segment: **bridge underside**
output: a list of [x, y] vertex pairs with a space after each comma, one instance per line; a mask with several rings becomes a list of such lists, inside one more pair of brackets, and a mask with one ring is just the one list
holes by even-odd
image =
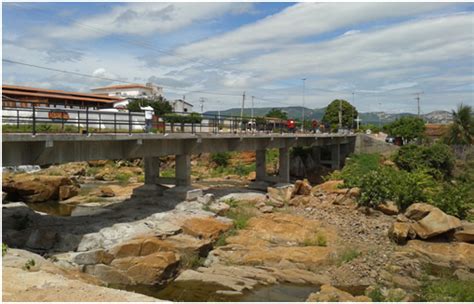
[[[70, 162], [94, 160], [144, 158], [145, 162], [145, 187], [158, 192], [157, 184], [172, 184], [182, 187], [191, 187], [191, 154], [233, 151], [256, 151], [256, 176], [257, 182], [269, 182], [288, 183], [290, 179], [290, 159], [289, 152], [291, 147], [314, 147], [313, 152], [318, 154], [321, 148], [330, 149], [332, 159], [324, 161], [317, 157], [321, 164], [325, 164], [335, 169], [340, 167], [345, 157], [355, 150], [355, 136], [329, 135], [227, 135], [223, 136], [219, 135], [199, 136], [188, 134], [173, 135], [135, 135], [131, 136], [115, 135], [97, 135], [88, 137], [77, 135], [40, 135], [33, 137], [26, 135], [3, 135], [2, 156], [3, 166], [60, 164]], [[176, 155], [175, 178], [165, 178], [159, 176], [159, 156]], [[266, 172], [265, 151], [274, 148], [279, 149], [279, 176], [268, 176]]]

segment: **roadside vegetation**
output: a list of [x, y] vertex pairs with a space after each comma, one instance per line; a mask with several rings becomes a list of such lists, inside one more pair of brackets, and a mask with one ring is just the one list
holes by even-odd
[[[473, 129], [464, 122], [454, 123], [451, 128], [450, 140], [443, 139], [432, 144], [410, 144], [403, 146], [391, 156], [391, 160], [385, 160], [379, 155], [373, 154], [352, 155], [342, 170], [333, 172], [328, 178], [345, 180], [343, 187], [359, 187], [362, 192], [358, 200], [359, 205], [374, 207], [388, 200], [394, 201], [402, 211], [415, 202], [425, 202], [436, 206], [448, 214], [474, 222], [474, 216], [468, 211], [474, 209], [474, 160], [474, 152], [472, 148], [472, 134], [468, 135], [466, 130]], [[404, 137], [405, 141], [415, 141], [422, 135], [415, 135], [424, 129], [414, 120], [407, 125], [414, 130], [404, 130], [408, 127], [402, 123], [407, 119], [401, 119], [388, 128], [403, 130], [393, 133]], [[448, 145], [442, 142], [449, 142], [454, 143], [453, 138], [458, 139], [457, 144]], [[453, 135], [454, 130], [458, 130], [459, 135]], [[455, 125], [464, 124], [463, 128]], [[459, 110], [465, 111], [462, 106]]]

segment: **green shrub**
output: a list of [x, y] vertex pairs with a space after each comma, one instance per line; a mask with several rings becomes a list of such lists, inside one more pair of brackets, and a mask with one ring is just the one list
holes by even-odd
[[116, 173], [115, 180], [116, 180], [121, 183], [127, 183], [132, 175], [128, 173], [118, 173], [117, 175]]
[[2, 241], [2, 257], [5, 256], [8, 250], [8, 246], [4, 243]]
[[28, 270], [28, 271], [32, 269], [36, 264], [34, 259], [29, 259], [28, 261], [27, 259], [27, 263], [26, 261], [23, 267], [24, 270]]
[[463, 219], [467, 219], [469, 215], [469, 210], [474, 208], [474, 190], [471, 184], [465, 183], [445, 183], [440, 188], [439, 186], [438, 191], [433, 198], [433, 205], [439, 208], [446, 213], [457, 217]]
[[359, 204], [365, 206], [374, 207], [383, 202], [389, 200], [395, 201], [400, 209], [404, 209], [415, 202], [425, 202], [429, 201], [434, 184], [432, 177], [423, 171], [408, 172], [401, 170], [397, 170], [391, 167], [380, 167], [379, 169], [371, 171], [362, 178], [360, 184], [361, 194], [358, 200]]
[[334, 171], [331, 175], [330, 173], [329, 179], [343, 179], [344, 183], [343, 187], [360, 187], [362, 178], [367, 174], [372, 171], [377, 170], [380, 166], [380, 154], [360, 154], [358, 155], [352, 155], [347, 161], [344, 167], [341, 171]]
[[367, 295], [368, 297], [372, 299], [373, 302], [383, 302], [385, 299], [382, 293], [381, 288], [380, 286], [375, 286]]
[[454, 156], [450, 147], [444, 144], [437, 143], [431, 146], [407, 145], [400, 148], [394, 156], [394, 160], [398, 167], [408, 171], [412, 171], [422, 169], [427, 171], [435, 178], [440, 179], [448, 177], [452, 175], [452, 171], [454, 167]]
[[174, 123], [201, 123], [202, 119], [203, 119], [201, 114], [197, 113], [191, 113], [187, 115], [178, 114], [174, 113], [168, 113], [163, 115], [163, 118], [165, 122]]
[[211, 156], [211, 161], [217, 165], [218, 166], [227, 167], [229, 163], [230, 157], [231, 159], [231, 154], [228, 152], [220, 152], [216, 153], [212, 153]]

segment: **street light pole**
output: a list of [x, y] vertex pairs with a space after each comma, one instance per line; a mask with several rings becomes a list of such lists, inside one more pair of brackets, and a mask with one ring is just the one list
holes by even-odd
[[302, 100], [303, 107], [302, 105], [302, 125], [301, 129], [303, 133], [304, 131], [305, 114], [305, 84], [306, 78], [304, 78], [302, 79], [303, 83], [303, 87]]

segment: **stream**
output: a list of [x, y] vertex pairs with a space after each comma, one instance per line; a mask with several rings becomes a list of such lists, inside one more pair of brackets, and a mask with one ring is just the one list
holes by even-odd
[[145, 285], [125, 286], [111, 286], [111, 287], [135, 292], [150, 296], [158, 299], [174, 301], [189, 302], [227, 301], [244, 302], [300, 302], [305, 301], [311, 293], [319, 291], [319, 286], [294, 284], [285, 283], [256, 287], [254, 290], [246, 291], [242, 294], [234, 295], [232, 291], [225, 290], [222, 286], [199, 282], [191, 282], [172, 282], [164, 286], [149, 286]]

